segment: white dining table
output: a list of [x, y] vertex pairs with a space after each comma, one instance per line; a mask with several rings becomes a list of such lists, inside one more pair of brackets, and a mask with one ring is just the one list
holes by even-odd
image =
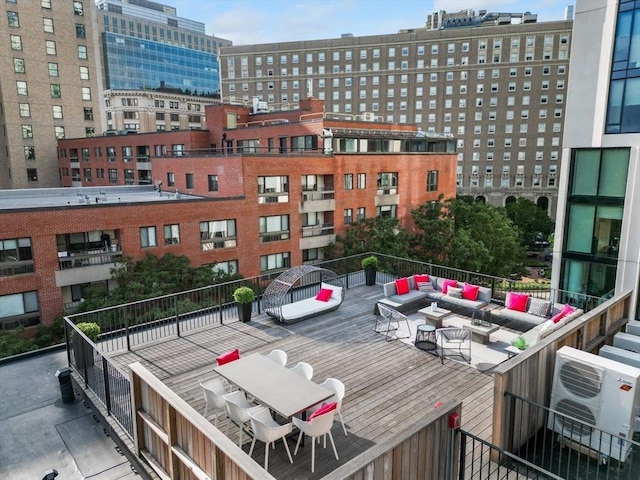
[[267, 407], [285, 418], [289, 418], [305, 412], [311, 407], [333, 396], [334, 392], [309, 380], [302, 376], [258, 353], [254, 353], [231, 362], [214, 368], [214, 371], [249, 395], [255, 398], [257, 402]]

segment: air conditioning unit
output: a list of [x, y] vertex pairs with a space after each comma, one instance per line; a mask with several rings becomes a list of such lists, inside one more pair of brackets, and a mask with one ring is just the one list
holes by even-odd
[[548, 428], [560, 435], [560, 440], [565, 439], [572, 448], [584, 448], [590, 454], [598, 454], [600, 460], [605, 461], [609, 457], [622, 462], [627, 459], [631, 446], [625, 439], [632, 439], [635, 425], [635, 406], [639, 401], [640, 369], [566, 346], [557, 351], [550, 408], [560, 413], [549, 415]]
[[375, 120], [375, 113], [373, 112], [363, 112], [362, 115], [362, 119], [365, 121], [370, 121], [370, 122]]

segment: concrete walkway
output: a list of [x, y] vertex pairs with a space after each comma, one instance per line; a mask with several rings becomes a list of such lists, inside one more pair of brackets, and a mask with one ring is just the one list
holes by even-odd
[[60, 351], [32, 356], [12, 362], [0, 364], [0, 480], [41, 480], [47, 470], [54, 469], [58, 471], [58, 480], [138, 480], [142, 478], [132, 468], [110, 437], [105, 434], [106, 430], [76, 393], [74, 403], [62, 403], [59, 384], [55, 372], [66, 365], [66, 352]]

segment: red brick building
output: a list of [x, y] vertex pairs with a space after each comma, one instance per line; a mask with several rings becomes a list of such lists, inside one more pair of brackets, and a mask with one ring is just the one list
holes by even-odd
[[[413, 126], [349, 120], [322, 112], [322, 102], [309, 98], [295, 111], [260, 113], [261, 105], [251, 108], [229, 105], [207, 107], [208, 131], [183, 131], [62, 140], [59, 144], [60, 171], [90, 168], [92, 181], [84, 183], [84, 174], [74, 184], [77, 188], [0, 191], [0, 324], [4, 328], [50, 322], [58, 315], [75, 307], [87, 284], [110, 281], [110, 270], [122, 253], [140, 259], [147, 251], [160, 256], [168, 252], [187, 255], [194, 266], [211, 265], [253, 276], [324, 258], [321, 249], [345, 231], [347, 225], [360, 219], [381, 216], [397, 217], [404, 226], [411, 228], [410, 210], [428, 201], [455, 196], [456, 160], [454, 139], [426, 137]], [[153, 174], [145, 177], [146, 186], [124, 186], [121, 181], [126, 170], [143, 171], [152, 163]], [[95, 182], [97, 169], [117, 169], [116, 185]], [[115, 158], [104, 155], [115, 150]]]

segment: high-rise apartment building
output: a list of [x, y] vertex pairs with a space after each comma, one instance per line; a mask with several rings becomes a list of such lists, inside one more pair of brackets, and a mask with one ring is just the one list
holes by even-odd
[[186, 128], [204, 128], [204, 105], [219, 103], [220, 93], [220, 82], [217, 52], [221, 46], [230, 46], [231, 42], [205, 33], [205, 25], [201, 22], [178, 17], [176, 8], [147, 0], [97, 0], [98, 23], [101, 34], [101, 46], [104, 63], [104, 81], [106, 90], [104, 100], [107, 129], [146, 132]]
[[640, 203], [637, 198], [640, 186], [640, 58], [640, 5], [632, 0], [580, 0], [576, 3], [572, 55], [577, 61], [572, 62], [563, 142], [561, 179], [554, 252], [554, 286], [581, 294], [612, 296], [632, 291], [631, 317], [639, 319], [640, 239], [638, 228], [640, 217]]
[[529, 14], [495, 14], [483, 12], [476, 16], [465, 10], [464, 15], [454, 14], [449, 21], [443, 12], [427, 21], [428, 28], [407, 30], [396, 34], [356, 37], [348, 35], [335, 39], [225, 47], [220, 52], [223, 100], [248, 103], [253, 97], [286, 108], [311, 94], [325, 101], [327, 111], [344, 114], [345, 118], [416, 124], [426, 132], [455, 136], [458, 140], [457, 191], [495, 205], [504, 205], [520, 196], [531, 199], [554, 216], [556, 207], [572, 25], [572, 21], [535, 22], [537, 16]]
[[0, 5], [0, 50], [0, 122], [3, 128], [0, 134], [0, 188], [27, 188], [60, 186], [57, 156], [57, 140], [61, 138], [92, 136], [100, 127], [99, 103], [102, 87], [95, 48], [95, 9], [91, 0], [35, 0], [27, 1], [7, 0]]

